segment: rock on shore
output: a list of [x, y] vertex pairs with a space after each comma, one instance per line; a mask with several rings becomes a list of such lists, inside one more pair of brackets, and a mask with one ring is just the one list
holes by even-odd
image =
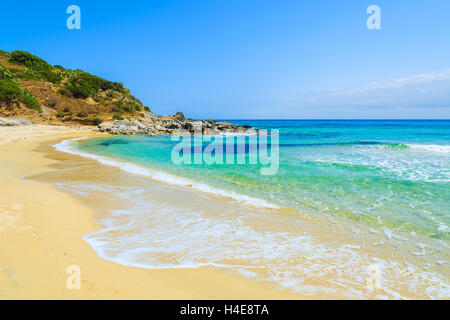
[[31, 125], [33, 124], [29, 121], [23, 118], [8, 118], [0, 117], [0, 126], [26, 126]]

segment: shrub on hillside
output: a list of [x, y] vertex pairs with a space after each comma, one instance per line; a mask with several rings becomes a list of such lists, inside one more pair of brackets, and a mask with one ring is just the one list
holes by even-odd
[[19, 88], [17, 84], [10, 80], [4, 79], [0, 79], [0, 103], [6, 103], [8, 104], [14, 101], [16, 101], [20, 98], [22, 94], [22, 90]]
[[60, 89], [57, 92], [62, 95], [70, 98], [73, 98], [72, 92], [66, 88], [64, 87]]
[[[81, 80], [74, 80], [76, 81], [72, 81], [67, 84], [65, 89], [67, 89], [74, 98], [78, 98], [85, 99], [89, 97], [91, 95], [97, 92], [88, 82]], [[62, 94], [67, 94], [67, 91], [60, 90]]]
[[11, 54], [9, 61], [12, 63], [29, 67], [50, 69], [51, 67], [46, 61], [25, 51], [13, 51]]
[[27, 108], [36, 110], [40, 112], [42, 112], [42, 109], [39, 104], [35, 97], [26, 89], [23, 89], [22, 96], [22, 101], [25, 105]]
[[58, 74], [48, 69], [41, 69], [43, 70], [39, 70], [39, 72], [43, 79], [44, 79], [49, 82], [56, 84], [58, 84], [62, 79], [62, 77]]
[[94, 125], [98, 125], [102, 123], [102, 120], [100, 118], [96, 117], [94, 118], [93, 119], [93, 123]]
[[182, 112], [177, 112], [175, 116], [176, 117], [183, 120], [184, 119], [185, 119], [184, 113]]
[[21, 72], [17, 75], [20, 75], [18, 76], [24, 79], [35, 80], [39, 80], [43, 78], [40, 73], [30, 68], [25, 68], [23, 72]]
[[120, 115], [114, 114], [116, 115], [113, 115], [112, 119], [115, 120], [124, 120], [124, 118]]
[[3, 50], [0, 50], [0, 56], [3, 56], [8, 58], [9, 59], [11, 55], [10, 53]]
[[105, 93], [107, 98], [110, 99], [114, 99], [114, 98], [116, 99], [120, 97], [120, 95], [115, 91], [111, 89], [107, 89]]
[[33, 109], [42, 112], [42, 110], [38, 102], [34, 96], [26, 89], [22, 89], [11, 79], [3, 78], [3, 74], [1, 79], [0, 77], [0, 103], [4, 103], [9, 104], [20, 101], [24, 103], [27, 108]]
[[53, 67], [44, 60], [27, 52], [21, 51], [12, 51], [9, 61], [14, 64], [26, 66], [25, 72], [23, 75], [26, 79], [38, 80], [42, 79], [54, 83], [58, 83], [62, 80], [61, 76], [53, 71]]
[[118, 107], [120, 111], [124, 112], [128, 112], [133, 113], [137, 111], [141, 111], [142, 109], [142, 107], [139, 102], [135, 101], [136, 100], [121, 99], [115, 102], [114, 101], [114, 105]]
[[101, 98], [99, 94], [98, 93], [94, 93], [92, 96], [92, 98], [96, 103], [97, 101], [97, 103], [101, 101]]
[[126, 91], [122, 83], [112, 82], [90, 74], [79, 70], [77, 72], [72, 74], [69, 73], [71, 77], [69, 81], [66, 85], [66, 89], [67, 89], [72, 93], [73, 97], [85, 99], [91, 96], [95, 96], [98, 93], [100, 89], [104, 91], [109, 90], [120, 92]]
[[0, 79], [8, 80], [18, 83], [16, 74], [11, 71], [7, 68], [0, 64]]

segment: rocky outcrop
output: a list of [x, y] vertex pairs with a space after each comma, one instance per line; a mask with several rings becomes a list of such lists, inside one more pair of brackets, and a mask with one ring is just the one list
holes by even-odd
[[[116, 135], [130, 135], [145, 134], [152, 135], [171, 134], [186, 135], [199, 134], [208, 135], [233, 134], [252, 134], [257, 132], [249, 126], [240, 126], [225, 122], [217, 122], [213, 120], [202, 120], [186, 119], [182, 113], [178, 113], [174, 116], [159, 116], [152, 113], [147, 113], [139, 118], [131, 118], [123, 120], [116, 120], [104, 122], [98, 125], [99, 132], [107, 132]], [[23, 118], [10, 118], [0, 117], [0, 126], [23, 126], [32, 125], [31, 122]], [[90, 122], [85, 125], [91, 125]]]
[[0, 126], [26, 126], [31, 125], [33, 124], [29, 121], [23, 118], [8, 118], [0, 117]]
[[201, 134], [208, 135], [231, 134], [251, 134], [256, 132], [249, 126], [240, 126], [225, 122], [217, 122], [213, 120], [200, 120], [186, 119], [182, 113], [178, 113], [174, 116], [159, 116], [152, 114], [148, 114], [141, 118], [136, 118], [105, 122], [98, 125], [99, 131], [119, 135], [142, 134], [156, 135], [165, 134]]

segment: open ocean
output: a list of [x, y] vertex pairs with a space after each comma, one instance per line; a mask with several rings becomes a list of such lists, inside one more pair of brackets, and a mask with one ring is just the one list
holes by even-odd
[[277, 175], [260, 175], [260, 165], [192, 164], [174, 165], [171, 160], [171, 151], [178, 142], [172, 141], [170, 136], [130, 136], [102, 137], [76, 141], [65, 141], [57, 145], [57, 150], [78, 154], [99, 161], [103, 167], [113, 167], [140, 180], [109, 184], [107, 180], [59, 182], [58, 186], [89, 198], [89, 192], [102, 192], [112, 202], [123, 203], [100, 221], [101, 229], [84, 238], [101, 257], [118, 263], [146, 268], [172, 268], [208, 265], [238, 273], [254, 281], [262, 281], [286, 290], [327, 297], [362, 298], [449, 298], [450, 184], [450, 121], [352, 120], [249, 120], [229, 122], [252, 125], [257, 129], [279, 129], [279, 169]]

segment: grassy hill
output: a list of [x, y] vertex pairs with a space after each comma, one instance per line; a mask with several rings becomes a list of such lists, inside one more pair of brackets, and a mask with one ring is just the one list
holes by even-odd
[[76, 123], [90, 125], [98, 124], [104, 121], [130, 116], [137, 117], [144, 116], [144, 112], [150, 112], [149, 108], [145, 106], [124, 87], [122, 83], [109, 81], [80, 70], [70, 70], [58, 65], [52, 66], [42, 59], [27, 52], [21, 51], [6, 52], [0, 50], [0, 116], [24, 116], [35, 122], [42, 123]]

